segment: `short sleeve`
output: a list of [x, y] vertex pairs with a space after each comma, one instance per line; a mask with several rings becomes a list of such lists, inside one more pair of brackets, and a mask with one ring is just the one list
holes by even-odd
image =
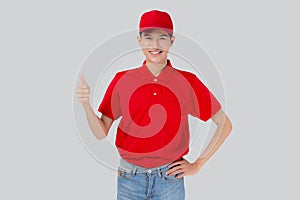
[[111, 81], [107, 88], [101, 103], [100, 104], [98, 108], [98, 111], [110, 118], [114, 120], [115, 120], [121, 116], [121, 111], [119, 97], [117, 89], [117, 84], [120, 78], [120, 74], [118, 72]]
[[192, 81], [191, 83], [192, 89], [191, 87], [191, 92], [190, 107], [189, 105], [191, 115], [200, 119], [204, 121], [206, 121], [216, 114], [221, 108], [221, 104], [213, 94], [199, 79], [196, 75], [193, 75]]

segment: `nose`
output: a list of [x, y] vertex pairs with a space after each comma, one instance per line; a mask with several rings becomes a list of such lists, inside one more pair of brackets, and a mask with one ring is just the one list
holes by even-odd
[[154, 49], [159, 49], [160, 47], [158, 40], [159, 39], [153, 39], [152, 46]]

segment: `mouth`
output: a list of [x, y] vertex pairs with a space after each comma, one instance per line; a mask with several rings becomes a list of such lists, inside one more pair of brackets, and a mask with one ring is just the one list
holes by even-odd
[[155, 56], [160, 54], [164, 51], [149, 51], [150, 54]]

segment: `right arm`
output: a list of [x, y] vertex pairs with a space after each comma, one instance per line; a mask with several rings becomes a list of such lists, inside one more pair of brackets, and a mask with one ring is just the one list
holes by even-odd
[[102, 114], [101, 118], [98, 117], [92, 109], [89, 101], [90, 89], [86, 81], [83, 76], [79, 76], [82, 82], [77, 88], [77, 96], [78, 100], [82, 105], [85, 111], [88, 123], [95, 137], [100, 140], [104, 139], [107, 135], [112, 124], [113, 120], [110, 118]]
[[101, 118], [98, 117], [92, 109], [89, 103], [88, 105], [83, 105], [83, 107], [85, 111], [88, 122], [89, 125], [95, 137], [100, 140], [104, 139], [107, 135], [112, 124], [113, 120], [110, 118], [102, 114]]

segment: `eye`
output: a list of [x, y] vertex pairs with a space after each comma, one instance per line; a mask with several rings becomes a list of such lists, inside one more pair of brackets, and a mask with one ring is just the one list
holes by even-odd
[[159, 38], [162, 40], [166, 40], [166, 38], [164, 36], [163, 38]]
[[145, 39], [149, 40], [153, 39], [150, 37], [145, 37]]

